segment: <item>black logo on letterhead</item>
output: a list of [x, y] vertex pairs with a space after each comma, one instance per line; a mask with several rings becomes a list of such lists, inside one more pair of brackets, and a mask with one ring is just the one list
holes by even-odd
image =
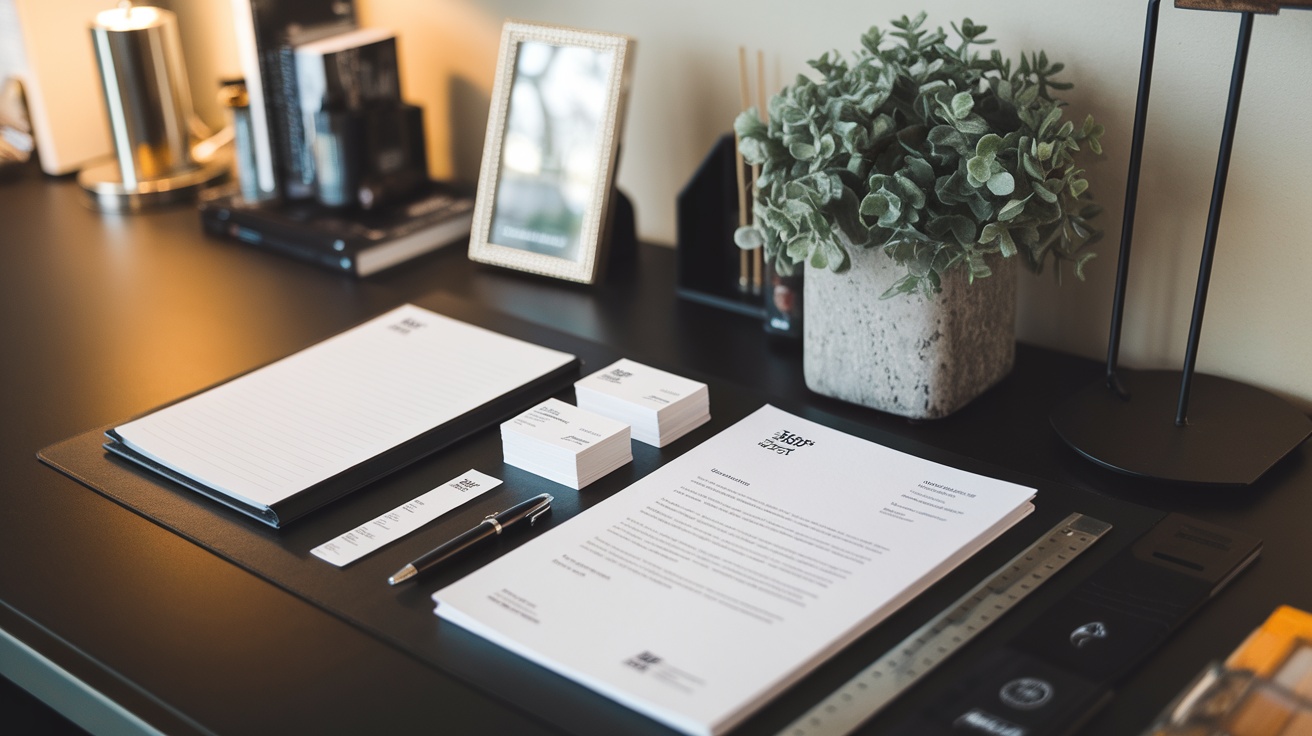
[[814, 445], [814, 441], [785, 430], [780, 430], [767, 439], [760, 442], [759, 446], [780, 455], [788, 455], [796, 450]]
[[624, 661], [626, 665], [640, 672], [646, 672], [649, 668], [658, 664], [662, 661], [661, 657], [655, 655], [648, 651], [644, 651]]

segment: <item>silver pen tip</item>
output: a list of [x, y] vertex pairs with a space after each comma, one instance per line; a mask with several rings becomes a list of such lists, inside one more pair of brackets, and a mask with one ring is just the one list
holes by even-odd
[[403, 568], [392, 575], [388, 580], [389, 585], [396, 585], [415, 576], [417, 572], [416, 568], [410, 563]]

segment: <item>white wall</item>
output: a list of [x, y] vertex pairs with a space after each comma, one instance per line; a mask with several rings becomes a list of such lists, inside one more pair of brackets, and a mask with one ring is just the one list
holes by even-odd
[[[720, 132], [728, 131], [738, 108], [737, 45], [765, 50], [770, 86], [777, 88], [806, 70], [805, 61], [829, 49], [852, 50], [866, 27], [924, 7], [935, 26], [968, 16], [986, 25], [1004, 54], [1040, 49], [1066, 64], [1065, 79], [1077, 85], [1067, 97], [1077, 118], [1089, 112], [1106, 125], [1105, 157], [1088, 165], [1091, 190], [1105, 208], [1100, 223], [1106, 234], [1084, 284], [1070, 279], [1059, 288], [1048, 275], [1022, 280], [1020, 334], [1023, 340], [1097, 358], [1105, 354], [1146, 4], [1145, 0], [1018, 0], [987, 4], [965, 0], [926, 0], [910, 5], [852, 0], [793, 1], [613, 0], [357, 0], [363, 21], [400, 30], [406, 96], [426, 105], [434, 172], [469, 177], [478, 164], [500, 23], [508, 17], [625, 33], [638, 39], [633, 91], [619, 184], [635, 200], [641, 237], [655, 242], [673, 243], [675, 195]], [[1198, 369], [1250, 382], [1312, 408], [1312, 340], [1308, 340], [1312, 310], [1312, 242], [1312, 12], [1289, 10], [1275, 16], [1257, 16]], [[1138, 209], [1122, 361], [1131, 367], [1179, 367], [1185, 343], [1239, 19], [1235, 14], [1179, 10], [1164, 1]]]

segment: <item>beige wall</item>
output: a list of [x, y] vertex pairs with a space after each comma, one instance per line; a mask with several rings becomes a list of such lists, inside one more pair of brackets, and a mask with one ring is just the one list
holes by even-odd
[[[777, 87], [805, 70], [805, 60], [835, 48], [848, 52], [868, 26], [924, 7], [941, 26], [968, 15], [988, 26], [1007, 55], [1040, 48], [1067, 64], [1064, 77], [1078, 86], [1067, 96], [1076, 115], [1091, 113], [1107, 126], [1105, 158], [1089, 163], [1090, 188], [1106, 209], [1100, 223], [1106, 234], [1085, 284], [1070, 280], [1059, 289], [1049, 275], [1022, 280], [1020, 336], [1027, 341], [1096, 358], [1105, 353], [1145, 10], [1145, 0], [1019, 0], [984, 4], [967, 0], [926, 0], [910, 5], [850, 0], [817, 2], [670, 0], [651, 2], [616, 0], [356, 0], [364, 23], [400, 30], [406, 96], [426, 106], [434, 172], [469, 177], [478, 163], [500, 23], [510, 17], [626, 33], [638, 39], [633, 92], [619, 183], [635, 200], [641, 237], [673, 243], [675, 195], [719, 133], [727, 131], [737, 110], [736, 46], [765, 50], [770, 86]], [[1312, 407], [1312, 326], [1312, 251], [1312, 12], [1291, 10], [1257, 18], [1199, 360], [1200, 370], [1245, 380]], [[1183, 354], [1239, 18], [1233, 14], [1177, 10], [1165, 1], [1143, 168], [1122, 363], [1137, 367], [1178, 367]], [[199, 6], [226, 6], [226, 0], [186, 0]]]

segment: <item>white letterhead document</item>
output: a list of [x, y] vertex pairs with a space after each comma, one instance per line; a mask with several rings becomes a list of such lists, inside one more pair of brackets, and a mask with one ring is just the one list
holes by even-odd
[[1034, 490], [917, 458], [766, 406], [610, 498], [434, 594], [437, 615], [688, 734], [720, 734], [890, 614], [1030, 512]]
[[413, 305], [404, 305], [283, 359], [115, 428], [110, 436], [140, 456], [251, 508], [272, 508], [280, 502], [358, 466], [398, 446], [577, 362], [574, 356], [471, 325]]

